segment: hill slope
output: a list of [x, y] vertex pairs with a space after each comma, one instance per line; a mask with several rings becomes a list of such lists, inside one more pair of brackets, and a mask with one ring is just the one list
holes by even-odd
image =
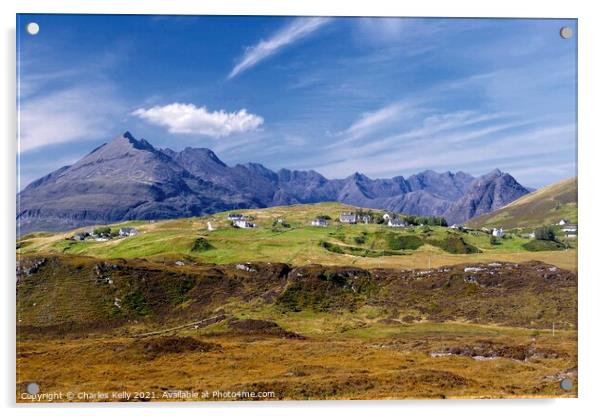
[[136, 260], [103, 261], [86, 256], [21, 256], [17, 276], [17, 311], [21, 328], [36, 331], [44, 328], [87, 329], [128, 324], [135, 318], [150, 324], [173, 322], [189, 322], [199, 317], [215, 315], [216, 311], [228, 314], [260, 307], [271, 317], [282, 317], [283, 312], [353, 312], [369, 304], [382, 314], [405, 311], [430, 321], [465, 320], [474, 322], [529, 327], [548, 327], [554, 322], [576, 323], [576, 275], [568, 271], [550, 267], [540, 262], [494, 264], [476, 263], [469, 272], [464, 264], [423, 272], [389, 269], [367, 270], [354, 267], [332, 267], [317, 265], [294, 266], [278, 263], [248, 263], [244, 268], [234, 265], [192, 265], [181, 267]]
[[472, 227], [499, 226], [510, 228], [517, 227], [533, 227], [545, 224], [552, 224], [557, 222], [562, 218], [567, 219], [573, 223], [577, 223], [577, 178], [573, 177], [548, 186], [524, 196], [500, 209], [471, 219], [467, 224]]

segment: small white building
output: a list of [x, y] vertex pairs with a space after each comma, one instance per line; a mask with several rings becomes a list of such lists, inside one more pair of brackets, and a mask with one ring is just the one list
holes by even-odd
[[560, 219], [558, 223], [557, 224], [557, 225], [562, 226], [570, 224], [570, 222], [568, 220], [564, 219]]
[[243, 219], [238, 220], [234, 221], [234, 226], [240, 228], [254, 228], [255, 226], [255, 224]]
[[326, 227], [328, 224], [327, 220], [323, 218], [319, 217], [317, 217], [311, 222], [312, 226], [321, 227]]
[[495, 237], [503, 237], [504, 235], [504, 233], [503, 228], [494, 228], [492, 232], [492, 236]]
[[342, 223], [353, 224], [357, 223], [357, 215], [354, 213], [341, 213], [339, 219], [340, 222]]
[[390, 219], [389, 219], [387, 224], [389, 227], [400, 228], [406, 227], [408, 225], [407, 222], [397, 218], [392, 218]]
[[449, 228], [454, 229], [459, 229], [462, 227], [457, 224], [451, 224], [453, 225], [449, 226]]
[[128, 227], [123, 227], [119, 229], [119, 236], [124, 237], [138, 235], [138, 231], [136, 228]]
[[211, 222], [207, 222], [207, 230], [210, 231], [214, 231], [215, 229], [212, 224]]

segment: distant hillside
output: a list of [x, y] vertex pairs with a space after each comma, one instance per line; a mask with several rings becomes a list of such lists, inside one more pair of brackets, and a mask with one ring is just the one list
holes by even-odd
[[510, 228], [515, 227], [531, 227], [558, 222], [562, 217], [574, 223], [577, 223], [577, 178], [573, 177], [548, 186], [524, 196], [498, 210], [471, 219], [467, 224], [472, 227], [499, 226]]

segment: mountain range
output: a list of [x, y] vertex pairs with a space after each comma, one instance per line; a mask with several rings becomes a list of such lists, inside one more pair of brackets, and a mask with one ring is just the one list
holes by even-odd
[[281, 205], [337, 201], [361, 207], [383, 209], [407, 214], [444, 216], [449, 223], [462, 223], [475, 216], [487, 213], [504, 206], [529, 192], [509, 174], [496, 169], [482, 176], [475, 177], [463, 172], [449, 172], [439, 173], [429, 170], [407, 177], [398, 176], [388, 179], [372, 179], [360, 173], [356, 173], [343, 179], [328, 179], [313, 170], [304, 171], [284, 169], [273, 171], [258, 163], [226, 165], [210, 149], [189, 147], [179, 152], [156, 148], [144, 139], [139, 140], [127, 132], [100, 146], [72, 165], [63, 167], [29, 184], [17, 197], [17, 221], [19, 234], [35, 231], [58, 231], [89, 225], [139, 219], [162, 219], [202, 215], [231, 209], [258, 208]]

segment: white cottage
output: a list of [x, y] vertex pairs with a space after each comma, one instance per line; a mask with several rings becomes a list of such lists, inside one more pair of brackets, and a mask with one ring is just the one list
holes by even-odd
[[495, 237], [503, 237], [504, 235], [504, 233], [503, 228], [494, 228], [492, 232], [492, 236]]
[[254, 228], [255, 226], [255, 224], [243, 219], [238, 220], [234, 221], [234, 226], [240, 228]]
[[400, 228], [406, 227], [408, 225], [407, 222], [404, 221], [397, 218], [392, 218], [391, 220], [390, 218], [387, 224], [389, 227]]
[[341, 213], [339, 219], [340, 222], [342, 223], [353, 224], [357, 223], [357, 215], [354, 213]]
[[138, 234], [138, 230], [136, 228], [128, 227], [123, 227], [119, 229], [119, 236], [125, 237], [130, 236], [136, 235]]
[[311, 224], [312, 226], [321, 227], [326, 227], [328, 224], [327, 220], [323, 218], [319, 217], [318, 217], [314, 219]]

